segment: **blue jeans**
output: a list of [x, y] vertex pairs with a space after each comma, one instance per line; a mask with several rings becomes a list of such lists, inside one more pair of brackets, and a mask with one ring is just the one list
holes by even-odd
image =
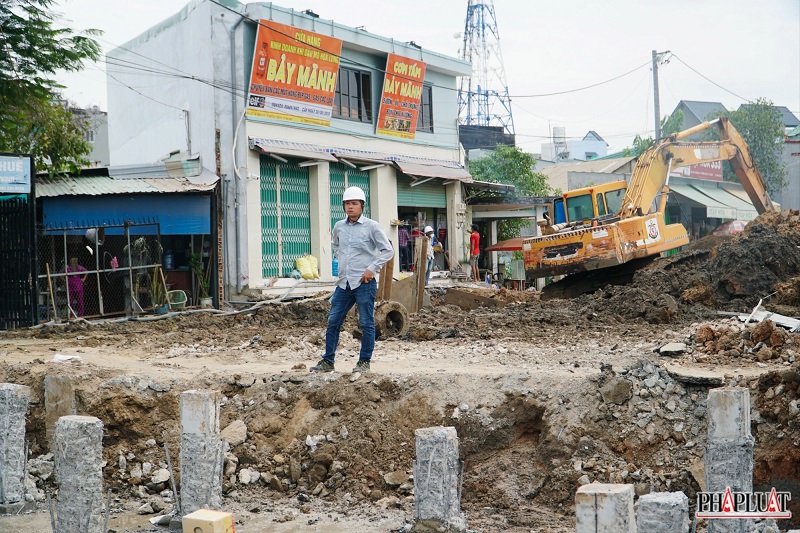
[[427, 286], [429, 282], [431, 272], [433, 267], [433, 263], [434, 259], [432, 258], [428, 258], [430, 259], [427, 259], [426, 267], [425, 280], [425, 286]]
[[347, 314], [354, 305], [358, 306], [359, 323], [362, 331], [361, 348], [359, 356], [360, 361], [370, 361], [373, 353], [375, 340], [374, 309], [378, 282], [374, 279], [368, 283], [362, 283], [357, 289], [350, 289], [349, 283], [344, 290], [337, 286], [331, 300], [331, 308], [328, 319], [326, 334], [326, 345], [324, 359], [334, 364], [336, 349], [338, 345], [340, 334], [340, 330], [345, 320]]

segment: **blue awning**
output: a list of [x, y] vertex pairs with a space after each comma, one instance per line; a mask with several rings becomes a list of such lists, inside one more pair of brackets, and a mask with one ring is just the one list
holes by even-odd
[[[127, 194], [106, 196], [64, 196], [39, 198], [43, 205], [43, 223], [46, 228], [52, 228], [120, 226], [126, 221], [136, 222], [153, 220], [160, 224], [160, 234], [165, 235], [178, 235], [209, 234], [211, 226], [211, 199], [209, 195], [185, 194], [172, 195], [168, 194], [148, 195]], [[115, 228], [107, 231], [107, 235], [124, 234], [122, 228]]]

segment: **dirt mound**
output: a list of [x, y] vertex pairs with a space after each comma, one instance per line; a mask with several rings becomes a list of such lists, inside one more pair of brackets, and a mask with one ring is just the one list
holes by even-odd
[[765, 213], [747, 225], [744, 232], [731, 238], [702, 240], [679, 254], [658, 260], [637, 273], [630, 285], [609, 287], [583, 298], [596, 313], [611, 313], [625, 319], [640, 319], [652, 323], [688, 322], [710, 318], [714, 310], [749, 311], [763, 298], [777, 291], [781, 294], [781, 304], [797, 305], [799, 291], [797, 278], [800, 273], [800, 212], [792, 210], [779, 213], [775, 212]]

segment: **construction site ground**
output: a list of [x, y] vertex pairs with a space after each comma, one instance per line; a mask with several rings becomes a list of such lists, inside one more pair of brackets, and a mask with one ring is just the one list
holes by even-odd
[[[147, 521], [173, 508], [169, 487], [152, 481], [143, 470], [166, 467], [165, 442], [179, 471], [180, 393], [190, 389], [215, 389], [224, 393], [221, 426], [234, 444], [226, 455], [223, 508], [235, 514], [238, 532], [407, 531], [413, 518], [414, 429], [440, 425], [457, 427], [463, 464], [462, 506], [471, 531], [546, 532], [574, 531], [574, 493], [580, 485], [591, 482], [633, 483], [638, 495], [654, 491], [684, 491], [692, 503], [703, 482], [702, 458], [706, 439], [706, 398], [709, 388], [733, 384], [750, 388], [753, 434], [756, 439], [754, 485], [792, 491], [791, 511], [800, 518], [800, 371], [800, 336], [769, 320], [744, 327], [740, 319], [719, 312], [749, 314], [762, 298], [762, 308], [787, 316], [800, 316], [800, 212], [764, 214], [733, 238], [704, 238], [679, 254], [659, 259], [636, 275], [631, 285], [609, 287], [571, 300], [541, 300], [538, 293], [500, 290], [477, 284], [441, 284], [430, 289], [432, 306], [410, 317], [409, 334], [377, 341], [371, 373], [351, 374], [358, 355], [357, 320], [349, 318], [342, 335], [334, 373], [312, 374], [307, 370], [322, 355], [328, 303], [324, 294], [288, 303], [271, 302], [239, 314], [190, 313], [160, 320], [52, 325], [0, 333], [0, 381], [28, 385], [33, 390], [26, 435], [40, 500], [55, 489], [53, 474], [36, 461], [47, 462], [44, 395], [45, 375], [71, 376], [76, 389], [78, 413], [103, 420], [104, 487], [112, 489], [109, 526], [115, 532], [167, 531]], [[46, 498], [34, 514], [0, 518], [0, 530], [27, 533], [51, 530]], [[797, 520], [780, 522], [781, 529], [800, 525]]]

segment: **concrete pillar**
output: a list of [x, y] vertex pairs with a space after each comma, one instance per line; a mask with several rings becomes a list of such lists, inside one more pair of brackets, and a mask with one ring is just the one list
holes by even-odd
[[[247, 167], [239, 170], [243, 179], [233, 178], [240, 190], [238, 215], [240, 219], [236, 220], [236, 209], [231, 209], [226, 215], [227, 219], [234, 218], [239, 237], [239, 243], [241, 247], [239, 261], [240, 267], [235, 266], [235, 262], [225, 266], [232, 271], [231, 280], [235, 282], [237, 271], [242, 278], [243, 287], [258, 288], [265, 280], [262, 273], [262, 231], [261, 214], [262, 210], [261, 201], [260, 155], [257, 150], [247, 150]], [[235, 250], [236, 246], [235, 234], [229, 232], [228, 239], [228, 245]], [[248, 135], [252, 135], [249, 121], [244, 121], [247, 123]], [[245, 191], [242, 198], [241, 188]], [[233, 199], [230, 204], [235, 207]]]
[[460, 263], [465, 260], [465, 249], [463, 245], [464, 241], [465, 229], [466, 206], [463, 199], [462, 192], [462, 182], [456, 181], [445, 186], [447, 202], [447, 213], [446, 217], [447, 223], [447, 249], [452, 260]]
[[637, 533], [633, 503], [634, 497], [634, 487], [630, 484], [608, 484], [595, 483], [581, 486], [576, 493], [576, 533]]
[[331, 229], [330, 220], [331, 216], [330, 201], [330, 164], [326, 162], [308, 167], [309, 173], [310, 211], [313, 215], [310, 218], [311, 254], [319, 259], [319, 274], [322, 279], [332, 278], [332, 262]]
[[58, 493], [56, 508], [56, 533], [101, 533], [103, 529], [102, 448], [103, 423], [95, 417], [69, 415], [61, 417], [56, 424], [53, 449]]
[[388, 165], [369, 170], [370, 184], [370, 218], [378, 222], [391, 242], [396, 255], [394, 263], [394, 276], [399, 276], [400, 268], [398, 241], [398, 227], [391, 225], [391, 221], [398, 219], [397, 192], [397, 181], [395, 169]]
[[53, 442], [56, 423], [62, 416], [76, 415], [76, 403], [74, 386], [72, 380], [69, 376], [53, 375], [47, 375], [44, 380], [45, 390], [45, 417], [46, 445], [49, 449]]
[[466, 520], [460, 508], [460, 477], [461, 465], [459, 460], [458, 437], [455, 427], [430, 427], [416, 430], [416, 459], [414, 463], [415, 521], [434, 528], [445, 527], [453, 531], [466, 531]]
[[25, 453], [25, 432], [26, 418], [31, 392], [29, 387], [10, 383], [0, 383], [0, 512], [11, 512], [13, 504], [20, 504], [25, 502], [25, 492], [24, 485], [26, 460]]
[[639, 532], [644, 533], [650, 532], [669, 533], [688, 533], [690, 524], [688, 497], [682, 492], [660, 492], [643, 495], [639, 498], [636, 524]]
[[[753, 465], [754, 439], [750, 432], [750, 406], [749, 389], [736, 387], [725, 387], [710, 390], [707, 401], [708, 425], [708, 442], [704, 457], [706, 492], [724, 492], [728, 486], [734, 492], [752, 492], [753, 482]], [[753, 523], [751, 520], [709, 519], [708, 533], [736, 533], [749, 531]]]
[[[488, 241], [489, 245], [490, 245], [499, 241], [499, 235], [498, 220], [492, 220], [489, 225], [489, 237]], [[490, 259], [488, 267], [491, 272], [493, 273], [497, 272], [498, 266], [498, 252], [490, 252]]]
[[220, 405], [221, 395], [220, 391], [200, 390], [190, 390], [182, 393], [180, 402], [181, 414], [181, 447], [180, 451], [181, 483], [180, 492], [182, 513], [187, 514], [202, 508], [218, 509], [222, 501], [223, 448], [220, 436]]

